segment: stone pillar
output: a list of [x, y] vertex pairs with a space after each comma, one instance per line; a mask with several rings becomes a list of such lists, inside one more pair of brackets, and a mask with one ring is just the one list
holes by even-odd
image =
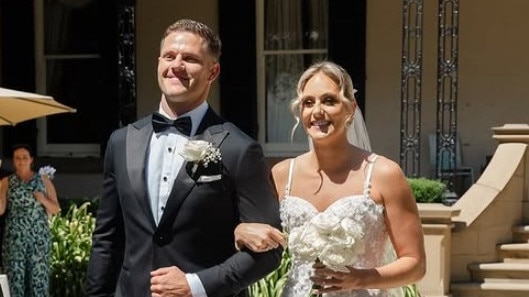
[[425, 297], [446, 297], [450, 296], [450, 279], [451, 269], [450, 265], [451, 249], [452, 222], [451, 218], [460, 212], [452, 207], [437, 203], [419, 203], [418, 206], [422, 223], [425, 245], [427, 265], [427, 270], [423, 279], [417, 283], [420, 294]]
[[[524, 143], [529, 145], [529, 125], [521, 123], [513, 123], [509, 124], [505, 124], [502, 126], [491, 128], [494, 134], [492, 139], [496, 139], [499, 143]], [[523, 176], [525, 182], [524, 188], [522, 205], [523, 203], [523, 212], [522, 217], [524, 222], [529, 222], [529, 181], [529, 176]], [[527, 174], [529, 171], [529, 157], [526, 153], [525, 164], [525, 168], [524, 172]]]

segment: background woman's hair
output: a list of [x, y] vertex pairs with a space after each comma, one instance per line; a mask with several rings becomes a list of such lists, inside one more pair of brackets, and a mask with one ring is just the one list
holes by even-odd
[[24, 149], [28, 151], [30, 156], [33, 157], [34, 157], [34, 155], [32, 147], [29, 145], [24, 143], [20, 143], [12, 146], [12, 153], [19, 149]]

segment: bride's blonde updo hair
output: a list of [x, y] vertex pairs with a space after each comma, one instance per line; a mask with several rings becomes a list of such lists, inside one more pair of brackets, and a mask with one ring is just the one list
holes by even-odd
[[[311, 65], [306, 71], [304, 71], [299, 80], [297, 86], [297, 97], [293, 99], [290, 105], [290, 109], [296, 121], [296, 123], [291, 132], [291, 140], [293, 137], [294, 133], [300, 122], [300, 107], [302, 93], [308, 81], [315, 75], [320, 72], [324, 74], [336, 83], [340, 89], [340, 94], [343, 102], [351, 107], [356, 106], [356, 99], [354, 95], [356, 91], [353, 86], [352, 80], [349, 74], [345, 70], [345, 69], [333, 62], [327, 61], [322, 61]], [[354, 117], [351, 117], [346, 124], [350, 124]]]

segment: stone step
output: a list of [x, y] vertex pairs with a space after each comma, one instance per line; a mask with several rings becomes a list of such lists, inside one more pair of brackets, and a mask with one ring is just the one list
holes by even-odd
[[497, 246], [498, 254], [501, 259], [505, 262], [516, 262], [516, 260], [529, 260], [529, 242], [527, 243], [519, 243], [501, 244]]
[[519, 226], [515, 226], [512, 231], [513, 233], [513, 238], [514, 242], [525, 243], [525, 242], [529, 242], [529, 225], [523, 225]]
[[500, 282], [504, 280], [504, 279], [508, 280], [512, 279], [519, 280], [522, 282], [527, 282], [529, 285], [529, 265], [526, 263], [517, 263], [513, 262], [511, 263], [500, 262], [496, 263], [478, 263], [469, 265], [468, 267], [471, 273], [472, 279], [474, 281], [487, 281]]
[[524, 264], [529, 265], [529, 258], [524, 259], [522, 258], [503, 258], [503, 262], [506, 263], [526, 263]]
[[511, 280], [507, 281], [492, 281], [469, 283], [452, 283], [450, 288], [452, 297], [525, 297], [529, 296], [529, 283], [515, 280]]

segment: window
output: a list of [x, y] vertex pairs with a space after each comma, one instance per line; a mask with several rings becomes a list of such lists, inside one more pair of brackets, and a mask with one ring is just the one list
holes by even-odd
[[267, 156], [278, 157], [296, 154], [307, 149], [308, 145], [307, 137], [301, 125], [295, 130], [291, 141], [291, 131], [295, 124], [295, 120], [290, 112], [289, 104], [296, 95], [296, 85], [300, 75], [308, 66], [317, 61], [327, 58], [328, 50], [328, 0], [256, 0], [257, 69], [258, 77], [257, 91], [258, 95], [258, 117], [259, 127], [265, 127], [259, 130], [259, 140], [264, 146]]
[[116, 127], [114, 119], [117, 115], [116, 33], [116, 11], [114, 1], [102, 0], [34, 0], [35, 8], [35, 54], [37, 91], [52, 96], [58, 101], [77, 109], [77, 113], [56, 115], [37, 120], [38, 129], [37, 152], [39, 156], [100, 156], [102, 148], [110, 131]]

